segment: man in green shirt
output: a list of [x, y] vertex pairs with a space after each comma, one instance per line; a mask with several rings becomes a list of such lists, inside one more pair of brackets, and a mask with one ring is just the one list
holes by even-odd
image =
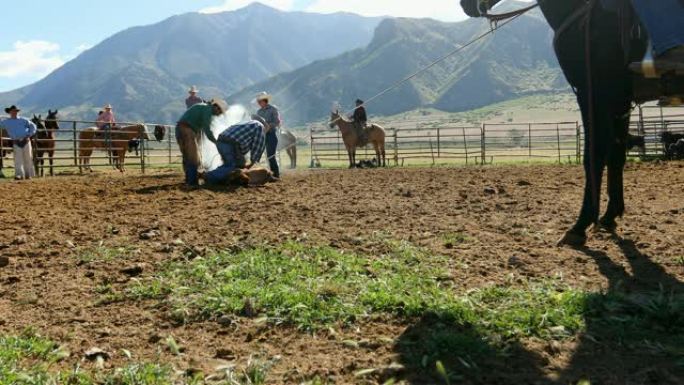
[[198, 169], [200, 161], [198, 147], [199, 140], [203, 133], [212, 143], [216, 143], [216, 138], [211, 130], [211, 126], [213, 118], [221, 115], [228, 110], [228, 106], [225, 101], [218, 99], [214, 99], [207, 104], [201, 103], [193, 106], [185, 112], [178, 122], [176, 128], [176, 137], [183, 159], [183, 165], [185, 176], [185, 181], [187, 185], [195, 187], [199, 185], [198, 174]]

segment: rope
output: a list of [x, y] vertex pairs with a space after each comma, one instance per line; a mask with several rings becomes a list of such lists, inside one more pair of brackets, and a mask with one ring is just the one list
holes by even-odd
[[[538, 4], [524, 8], [524, 9], [506, 14], [505, 21], [492, 27], [487, 31], [479, 35], [470, 41], [463, 45], [459, 46], [436, 60], [421, 68], [376, 94], [358, 106], [354, 107], [351, 111], [355, 111], [360, 108], [364, 107], [383, 96], [422, 74], [453, 56], [492, 34], [538, 6]], [[344, 110], [339, 117], [327, 123], [330, 124], [336, 124], [344, 115], [349, 113]], [[276, 156], [274, 155], [266, 159], [269, 160]], [[287, 110], [293, 109], [296, 104], [291, 107]], [[288, 149], [296, 144], [284, 148]]]
[[[514, 15], [504, 22], [494, 26], [484, 33], [476, 37], [467, 43], [458, 47], [432, 62], [397, 82], [368, 99], [362, 104], [352, 109], [354, 111], [369, 104], [373, 101], [398, 88], [407, 82], [413, 79], [458, 53], [497, 31], [532, 9], [537, 5], [529, 7]], [[340, 117], [328, 123], [335, 124], [341, 119], [343, 114], [347, 114], [347, 112], [343, 112]]]

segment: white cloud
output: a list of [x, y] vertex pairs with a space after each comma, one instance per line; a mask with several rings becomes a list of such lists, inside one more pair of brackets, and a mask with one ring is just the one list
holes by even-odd
[[83, 43], [75, 48], [75, 52], [78, 53], [84, 52], [84, 51], [88, 50], [93, 47], [93, 45], [85, 43]]
[[465, 16], [458, 2], [453, 0], [432, 0], [410, 1], [386, 0], [345, 0], [342, 7], [340, 0], [315, 0], [306, 10], [311, 12], [326, 13], [332, 13], [344, 10], [360, 14], [366, 16], [385, 16], [421, 18], [428, 17], [440, 20], [449, 21], [463, 20]]
[[201, 13], [218, 13], [223, 12], [230, 11], [242, 8], [251, 4], [257, 2], [282, 10], [292, 10], [294, 4], [294, 0], [262, 0], [258, 1], [250, 0], [224, 0], [223, 4], [215, 6], [204, 8], [199, 11]]
[[10, 51], [0, 51], [0, 77], [9, 78], [26, 77], [38, 79], [46, 75], [64, 64], [65, 60], [59, 55], [60, 45], [46, 41], [33, 40], [35, 41], [18, 41], [14, 43], [14, 49]]

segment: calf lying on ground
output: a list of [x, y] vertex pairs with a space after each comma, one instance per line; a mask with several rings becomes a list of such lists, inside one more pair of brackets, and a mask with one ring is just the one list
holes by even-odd
[[228, 183], [244, 186], [260, 186], [277, 181], [273, 174], [270, 170], [260, 167], [256, 167], [248, 170], [236, 170], [230, 178]]
[[[225, 183], [227, 185], [240, 186], [247, 187], [262, 186], [266, 184], [278, 181], [270, 170], [259, 167], [255, 167], [251, 169], [238, 169], [232, 172]], [[200, 178], [204, 180], [204, 174], [200, 174]]]

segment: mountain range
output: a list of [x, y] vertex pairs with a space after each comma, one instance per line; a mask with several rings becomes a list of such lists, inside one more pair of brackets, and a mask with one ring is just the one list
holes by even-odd
[[[481, 20], [446, 23], [428, 19], [370, 18], [344, 13], [328, 15], [280, 11], [257, 3], [236, 11], [209, 15], [192, 13], [172, 17], [158, 24], [124, 30], [87, 51], [35, 84], [0, 95], [0, 104], [20, 104], [27, 110], [37, 111], [58, 108], [70, 118], [92, 119], [98, 107], [106, 103], [114, 104], [120, 120], [174, 122], [184, 110], [183, 102], [188, 86], [200, 86], [202, 96], [227, 95], [229, 103], [251, 103], [256, 93], [266, 90], [272, 94], [288, 126], [298, 126], [325, 118], [335, 101], [349, 108], [357, 97], [370, 97], [486, 31], [489, 25]], [[475, 108], [527, 95], [569, 90], [551, 48], [552, 32], [536, 10], [524, 16], [388, 93], [368, 106], [370, 114], [389, 115], [426, 107], [453, 112]], [[507, 7], [515, 7], [521, 4], [508, 2]]]
[[280, 73], [293, 70], [319, 59], [328, 58], [368, 44], [380, 19], [341, 13], [326, 15], [297, 12], [282, 12], [257, 2], [240, 10], [215, 14], [189, 13], [172, 17], [153, 25], [131, 28], [118, 33], [83, 53], [35, 84], [0, 95], [0, 104], [19, 104], [26, 110], [42, 111], [51, 108], [59, 108], [63, 116], [93, 120], [98, 109], [106, 103], [114, 105], [119, 120], [171, 122], [176, 120], [185, 107], [183, 102], [191, 85], [198, 85], [202, 97], [226, 96], [242, 88]]
[[[275, 101], [284, 112], [285, 119], [291, 125], [298, 125], [326, 118], [333, 103], [337, 102], [350, 111], [355, 99], [372, 97], [404, 78], [485, 32], [491, 27], [481, 20], [472, 19], [457, 23], [447, 23], [426, 19], [398, 19], [384, 19], [377, 28], [373, 39], [369, 45], [333, 58], [316, 62], [291, 72], [282, 74], [249, 87], [230, 97], [232, 101], [246, 102], [256, 92], [265, 89], [275, 95]], [[463, 111], [533, 94], [563, 92], [569, 89], [551, 47], [552, 32], [539, 13], [533, 12], [516, 20], [491, 36], [483, 39], [370, 103], [367, 108], [371, 114], [387, 116], [420, 108], [433, 108], [450, 112]]]

